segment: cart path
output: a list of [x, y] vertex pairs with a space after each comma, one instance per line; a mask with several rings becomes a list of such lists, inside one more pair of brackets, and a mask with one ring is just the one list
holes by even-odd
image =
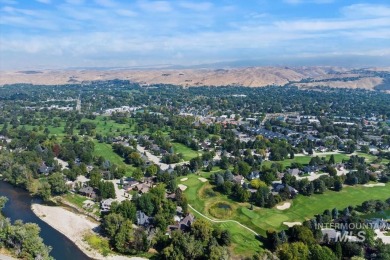
[[189, 204], [188, 205], [191, 209], [192, 210], [201, 216], [210, 221], [216, 223], [227, 223], [232, 222], [230, 223], [235, 223], [251, 232], [257, 236], [259, 236], [259, 234], [257, 232], [242, 224], [237, 221], [233, 220], [218, 220], [212, 219], [206, 216], [198, 211]]

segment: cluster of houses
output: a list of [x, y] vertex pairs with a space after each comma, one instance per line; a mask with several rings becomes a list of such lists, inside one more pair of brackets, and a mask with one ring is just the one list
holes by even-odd
[[103, 111], [103, 115], [111, 116], [114, 113], [131, 113], [141, 109], [143, 107], [136, 107], [124, 106], [120, 106], [122, 107], [107, 109]]

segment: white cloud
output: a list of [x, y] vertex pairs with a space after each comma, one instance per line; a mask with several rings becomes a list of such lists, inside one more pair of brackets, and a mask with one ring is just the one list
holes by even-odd
[[341, 12], [344, 16], [349, 17], [357, 17], [361, 18], [368, 17], [390, 17], [390, 6], [373, 4], [352, 4], [354, 5], [347, 6], [343, 8], [342, 8]]
[[44, 4], [50, 4], [51, 2], [51, 0], [35, 0], [38, 2]]
[[[25, 55], [63, 61], [70, 59], [81, 64], [83, 60], [98, 64], [113, 63], [132, 58], [137, 65], [173, 61], [177, 60], [203, 63], [207, 60], [246, 57], [250, 58], [294, 55], [303, 53], [318, 54], [336, 52], [350, 52], [363, 53], [375, 49], [383, 49], [390, 37], [390, 23], [389, 6], [368, 4], [351, 5], [343, 8], [331, 18], [303, 19], [284, 16], [283, 20], [278, 19], [277, 14], [260, 9], [240, 10], [240, 6], [234, 6], [226, 10], [231, 16], [220, 18], [224, 15], [223, 7], [207, 2], [194, 2], [194, 0], [172, 1], [162, 1], [140, 0], [132, 4], [117, 0], [94, 0], [97, 6], [86, 0], [64, 0], [62, 4], [52, 6], [54, 12], [38, 9], [30, 10], [8, 5], [0, 8], [0, 24], [16, 30], [14, 34], [8, 32], [0, 37], [0, 55], [13, 53], [21, 58]], [[323, 0], [301, 1], [287, 0], [292, 3], [327, 2]], [[214, 7], [218, 8], [218, 12], [213, 12]]]
[[326, 31], [345, 30], [349, 30], [369, 28], [382, 27], [386, 26], [390, 28], [390, 17], [386, 18], [361, 19], [346, 20], [342, 19], [332, 20], [309, 20], [291, 21], [287, 21], [275, 22], [276, 27], [283, 30], [289, 31], [293, 30], [298, 31]]
[[133, 11], [129, 9], [117, 9], [119, 10], [114, 11], [118, 14], [122, 16], [129, 17], [134, 17], [138, 15], [137, 12]]
[[173, 11], [173, 7], [171, 6], [170, 2], [166, 1], [148, 1], [142, 0], [138, 2], [138, 5], [142, 10], [150, 12], [169, 12]]
[[117, 6], [117, 3], [115, 1], [111, 0], [95, 0], [96, 4], [100, 5], [100, 6], [109, 8]]
[[192, 2], [182, 1], [184, 2], [179, 2], [179, 6], [183, 8], [189, 9], [195, 11], [207, 11], [211, 9], [213, 5], [212, 3], [208, 2]]

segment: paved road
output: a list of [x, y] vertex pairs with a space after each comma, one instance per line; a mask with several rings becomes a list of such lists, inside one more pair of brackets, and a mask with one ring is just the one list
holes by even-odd
[[251, 232], [257, 236], [259, 236], [259, 234], [257, 232], [242, 224], [237, 221], [233, 220], [218, 220], [212, 219], [204, 215], [195, 209], [190, 205], [188, 205], [192, 210], [206, 219], [212, 222], [217, 223], [229, 223], [229, 222], [237, 224], [242, 227], [246, 229]]
[[144, 148], [139, 145], [137, 145], [137, 149], [139, 153], [144, 154], [145, 154], [148, 159], [155, 164], [159, 166], [162, 170], [166, 170], [170, 167], [175, 168], [176, 165], [182, 165], [188, 162], [183, 162], [172, 164], [168, 164], [162, 163], [160, 158], [154, 155]]

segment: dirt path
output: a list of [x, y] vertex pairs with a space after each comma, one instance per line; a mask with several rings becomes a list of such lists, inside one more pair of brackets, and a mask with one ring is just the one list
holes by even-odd
[[195, 209], [190, 205], [188, 203], [188, 205], [192, 210], [206, 219], [214, 223], [227, 223], [232, 222], [230, 223], [235, 223], [251, 232], [257, 236], [259, 236], [259, 234], [253, 230], [246, 226], [242, 224], [237, 221], [233, 220], [218, 220], [212, 219], [206, 216]]

